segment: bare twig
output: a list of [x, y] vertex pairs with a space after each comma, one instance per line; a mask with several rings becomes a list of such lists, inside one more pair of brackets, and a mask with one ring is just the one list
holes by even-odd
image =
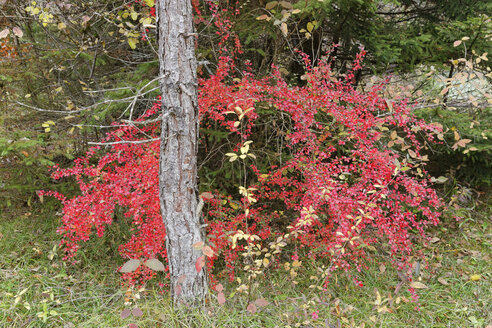
[[145, 92], [140, 93], [148, 84], [142, 88], [138, 91], [136, 95], [119, 99], [107, 99], [89, 106], [83, 107], [73, 110], [58, 110], [46, 109], [26, 104], [22, 102], [16, 100], [15, 102], [20, 105], [41, 112], [51, 113], [64, 114], [73, 114], [82, 112], [88, 110], [92, 109], [101, 105], [120, 102], [124, 102], [131, 101], [133, 104], [139, 96], [142, 96], [147, 94], [160, 88], [159, 87], [155, 87]]
[[89, 145], [100, 145], [104, 146], [122, 144], [139, 144], [151, 142], [160, 140], [162, 138], [150, 138], [152, 139], [138, 140], [131, 141], [133, 140], [127, 140], [112, 142], [88, 142]]

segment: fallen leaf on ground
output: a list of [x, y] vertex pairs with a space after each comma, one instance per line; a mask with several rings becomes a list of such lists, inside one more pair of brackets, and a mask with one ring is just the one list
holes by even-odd
[[481, 279], [481, 275], [477, 274], [474, 274], [470, 276], [470, 280], [473, 281], [477, 281]]
[[225, 303], [226, 301], [226, 299], [224, 293], [220, 292], [219, 292], [217, 296], [218, 302], [221, 305]]
[[410, 287], [417, 289], [424, 289], [428, 288], [428, 286], [420, 282], [416, 281], [411, 283], [410, 282]]
[[252, 314], [254, 314], [257, 310], [257, 308], [254, 303], [250, 303], [247, 308], [248, 311]]
[[449, 284], [444, 278], [440, 277], [439, 279], [438, 277], [438, 280], [441, 284], [445, 285], [449, 285]]

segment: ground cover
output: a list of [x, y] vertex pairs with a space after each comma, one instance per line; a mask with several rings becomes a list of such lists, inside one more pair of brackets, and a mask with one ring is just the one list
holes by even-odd
[[[415, 265], [414, 283], [419, 295], [419, 311], [408, 290], [409, 283], [404, 281], [391, 265], [384, 263], [387, 258], [384, 249], [374, 249], [368, 269], [362, 275], [364, 287], [358, 287], [347, 276], [340, 274], [333, 277], [326, 291], [318, 290], [322, 283], [319, 279], [323, 263], [303, 261], [294, 278], [283, 268], [263, 279], [252, 289], [249, 297], [237, 291], [238, 283], [223, 282], [225, 302], [222, 306], [217, 301], [217, 291], [212, 290], [210, 299], [202, 311], [175, 311], [166, 293], [162, 293], [157, 283], [147, 286], [145, 290], [128, 292], [122, 285], [116, 268], [122, 261], [115, 246], [124, 235], [124, 228], [115, 224], [104, 238], [91, 241], [78, 256], [75, 266], [61, 261], [62, 253], [57, 247], [59, 237], [55, 231], [60, 218], [50, 211], [25, 209], [14, 215], [2, 215], [0, 224], [0, 327], [127, 327], [132, 323], [140, 327], [485, 327], [492, 325], [492, 276], [491, 255], [492, 237], [491, 226], [492, 204], [489, 200], [467, 214], [459, 223], [450, 219], [432, 232], [432, 240], [422, 248], [429, 260], [428, 264]], [[127, 317], [122, 319], [122, 310], [139, 308]], [[256, 309], [247, 306], [258, 299]]]

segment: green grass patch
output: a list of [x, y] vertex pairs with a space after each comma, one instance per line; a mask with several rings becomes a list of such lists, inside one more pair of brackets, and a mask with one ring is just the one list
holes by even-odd
[[[62, 261], [63, 254], [57, 247], [59, 237], [55, 231], [60, 219], [52, 213], [24, 213], [12, 218], [0, 218], [0, 327], [127, 327], [131, 322], [140, 327], [399, 327], [486, 327], [492, 323], [491, 290], [491, 225], [492, 205], [488, 205], [459, 222], [448, 221], [434, 231], [432, 242], [422, 248], [429, 260], [427, 265], [423, 264], [415, 278], [424, 288], [418, 289], [420, 309], [416, 310], [416, 303], [412, 301], [408, 286], [386, 260], [384, 252], [374, 254], [367, 270], [357, 276], [365, 285], [357, 287], [346, 274], [334, 275], [326, 290], [318, 290], [323, 283], [318, 277], [322, 263], [303, 260], [298, 276], [293, 277], [282, 267], [264, 277], [257, 277], [249, 297], [236, 291], [238, 284], [223, 282], [226, 301], [222, 306], [217, 303], [217, 291], [211, 291], [211, 296], [200, 310], [186, 310], [174, 308], [167, 294], [161, 292], [155, 283], [138, 293], [139, 299], [133, 298], [132, 305], [125, 305], [125, 292], [116, 269], [124, 260], [118, 256], [116, 244], [122, 237], [121, 227], [115, 225], [104, 238], [88, 243], [73, 266]], [[121, 319], [121, 310], [137, 308], [142, 309], [142, 316], [131, 315]], [[256, 306], [255, 313], [247, 309], [249, 304], [259, 299], [268, 301], [268, 305]]]

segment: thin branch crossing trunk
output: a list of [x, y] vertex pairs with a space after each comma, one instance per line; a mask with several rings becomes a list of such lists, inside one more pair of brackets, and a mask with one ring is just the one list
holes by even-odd
[[166, 241], [171, 279], [171, 292], [175, 301], [190, 304], [196, 304], [205, 297], [207, 290], [206, 274], [204, 269], [198, 270], [196, 264], [202, 254], [192, 245], [203, 240], [200, 215], [197, 211], [198, 198], [197, 187], [197, 158], [199, 122], [198, 117], [197, 84], [195, 48], [195, 33], [193, 23], [191, 0], [160, 0], [156, 3], [158, 18], [158, 31], [161, 93], [163, 114], [160, 153], [160, 167], [159, 174], [161, 211], [166, 230]]

